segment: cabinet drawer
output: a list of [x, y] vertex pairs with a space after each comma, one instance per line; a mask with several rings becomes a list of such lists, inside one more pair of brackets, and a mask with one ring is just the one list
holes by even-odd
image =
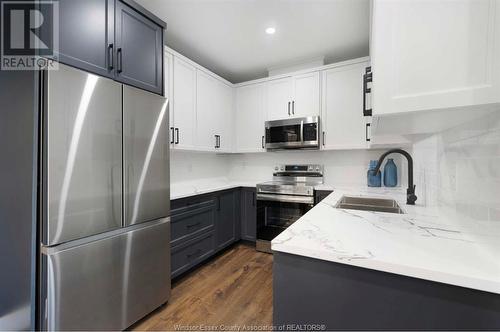
[[171, 200], [171, 216], [183, 212], [182, 208], [196, 208], [202, 206], [200, 205], [205, 205], [210, 204], [215, 205], [215, 199], [213, 195], [209, 194], [199, 195], [173, 200]]
[[171, 222], [171, 245], [175, 246], [193, 237], [202, 233], [213, 229], [215, 216], [215, 207], [212, 201], [189, 207], [178, 209], [175, 213], [172, 213]]
[[171, 263], [172, 277], [175, 277], [186, 271], [191, 267], [201, 262], [214, 253], [215, 249], [215, 239], [214, 232], [212, 231], [190, 241], [171, 249], [172, 254], [171, 257]]

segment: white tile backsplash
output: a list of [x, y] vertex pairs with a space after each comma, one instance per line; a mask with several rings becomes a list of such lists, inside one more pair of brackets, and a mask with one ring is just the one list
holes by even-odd
[[500, 112], [496, 112], [482, 118], [467, 123], [460, 126], [422, 139], [415, 143], [413, 147], [418, 200], [424, 201], [428, 205], [436, 205], [449, 207], [454, 209], [467, 218], [478, 221], [500, 221]]
[[[228, 155], [224, 154], [203, 153], [183, 151], [171, 151], [171, 180], [173, 184], [182, 182], [199, 181], [210, 178], [225, 178], [238, 181], [253, 181], [260, 182], [272, 180], [273, 167], [279, 164], [320, 164], [325, 166], [325, 183], [332, 185], [366, 185], [366, 173], [370, 159], [378, 159], [384, 150], [348, 150], [344, 151], [287, 151]], [[401, 168], [401, 159], [397, 156], [392, 156], [397, 164], [399, 178], [403, 180], [404, 185], [406, 185], [406, 170]]]

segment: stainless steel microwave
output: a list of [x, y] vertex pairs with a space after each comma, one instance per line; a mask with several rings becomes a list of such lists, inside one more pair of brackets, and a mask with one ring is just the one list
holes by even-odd
[[265, 145], [266, 149], [274, 150], [277, 149], [319, 149], [320, 145], [319, 132], [320, 134], [320, 123], [319, 116], [313, 116], [311, 117], [295, 118], [282, 120], [268, 121], [265, 122]]

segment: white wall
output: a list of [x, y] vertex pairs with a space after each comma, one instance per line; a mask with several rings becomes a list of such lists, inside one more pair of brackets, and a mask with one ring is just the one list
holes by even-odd
[[[320, 164], [325, 166], [325, 183], [333, 185], [366, 185], [366, 173], [370, 159], [378, 159], [383, 150], [351, 150], [349, 151], [284, 151], [248, 154], [218, 155], [207, 153], [199, 153], [183, 151], [172, 151], [171, 158], [171, 180], [173, 184], [181, 182], [213, 178], [225, 177], [234, 180], [263, 182], [271, 180], [274, 167], [278, 164]], [[399, 158], [395, 156], [395, 160], [401, 173], [406, 174], [401, 168]], [[403, 182], [406, 186], [406, 180], [403, 175]]]
[[415, 170], [417, 189], [417, 196], [428, 205], [441, 205], [455, 209], [464, 216], [479, 221], [500, 221], [500, 112], [496, 112], [490, 115], [435, 135], [424, 138], [413, 145], [413, 153], [416, 164]]

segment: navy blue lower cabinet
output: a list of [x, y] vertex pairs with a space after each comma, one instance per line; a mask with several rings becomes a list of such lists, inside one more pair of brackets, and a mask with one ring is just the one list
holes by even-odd
[[216, 223], [216, 241], [218, 250], [222, 249], [233, 243], [237, 240], [237, 222], [239, 222], [239, 218], [236, 213], [237, 207], [240, 205], [236, 198], [240, 190], [230, 190], [232, 191], [222, 192], [217, 195], [216, 202], [217, 206]]
[[273, 258], [273, 322], [276, 326], [295, 324], [299, 325], [310, 324], [324, 325], [327, 330], [500, 330], [500, 295], [481, 291], [358, 267], [283, 253], [275, 252]]
[[215, 235], [213, 231], [210, 231], [186, 242], [171, 249], [171, 274], [172, 278], [177, 276], [188, 270], [192, 267], [202, 262], [207, 259], [215, 253]]
[[240, 188], [193, 196], [171, 201], [171, 243], [172, 261], [171, 265], [172, 277], [176, 277], [187, 271], [206, 260], [219, 251], [240, 240], [240, 213], [241, 207]]
[[171, 245], [175, 246], [185, 241], [214, 229], [215, 221], [215, 207], [214, 200], [211, 199], [191, 206], [188, 206], [174, 210], [171, 217]]
[[256, 188], [243, 188], [241, 191], [241, 213], [240, 217], [241, 223], [241, 239], [243, 240], [255, 242], [256, 240]]
[[329, 190], [316, 190], [315, 193], [315, 204], [317, 204], [330, 195], [333, 191]]

